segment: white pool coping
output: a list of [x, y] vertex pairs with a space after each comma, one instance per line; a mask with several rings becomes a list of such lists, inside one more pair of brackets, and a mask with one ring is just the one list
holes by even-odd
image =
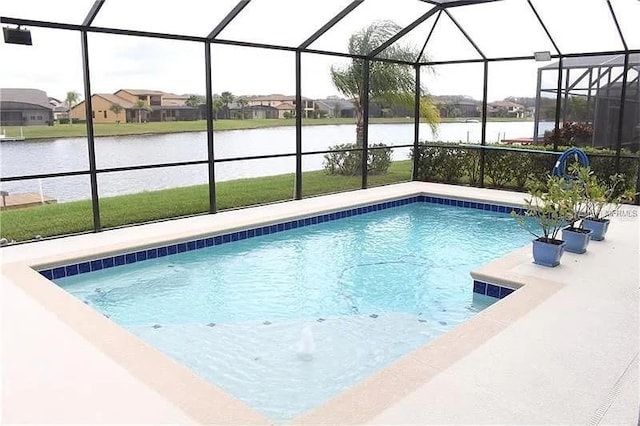
[[[382, 424], [535, 424], [636, 424], [640, 403], [638, 395], [638, 345], [639, 229], [637, 218], [614, 218], [605, 241], [591, 243], [585, 255], [565, 254], [559, 267], [551, 269], [532, 264], [528, 246], [475, 271], [477, 276], [491, 282], [524, 285], [521, 289], [446, 334], [359, 383], [333, 399], [295, 419], [292, 423], [321, 424], [373, 423]], [[264, 206], [2, 248], [2, 368], [3, 372], [2, 421], [9, 423], [166, 423], [267, 424], [272, 422], [155, 350], [34, 272], [29, 266], [60, 264], [66, 259], [86, 259], [135, 247], [139, 248], [264, 223], [421, 194], [520, 206], [524, 195], [519, 193], [417, 182], [413, 182]], [[625, 210], [638, 212], [637, 207], [625, 206]]]

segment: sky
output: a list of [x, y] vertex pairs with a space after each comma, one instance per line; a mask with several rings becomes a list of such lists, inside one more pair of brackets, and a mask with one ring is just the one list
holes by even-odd
[[[92, 93], [112, 93], [121, 88], [159, 90], [181, 94], [204, 94], [204, 46], [200, 43], [89, 33]], [[64, 98], [67, 91], [83, 92], [80, 34], [72, 31], [31, 28], [33, 46], [0, 44], [0, 86], [5, 87], [26, 87], [44, 89], [50, 97]], [[221, 39], [297, 46], [348, 4], [350, 0], [253, 0], [220, 35]], [[501, 0], [485, 4], [451, 9], [451, 14], [469, 34], [486, 57], [525, 56], [537, 51], [555, 51], [525, 0]], [[235, 5], [238, 0], [182, 0], [178, 2], [163, 0], [107, 0], [93, 24], [99, 26], [206, 36]], [[229, 91], [236, 95], [295, 94], [295, 55], [291, 52], [220, 45], [212, 46], [213, 92]], [[532, 0], [563, 54], [623, 48], [604, 0]], [[310, 47], [346, 53], [348, 37], [375, 20], [389, 19], [405, 27], [433, 6], [417, 0], [367, 0]], [[0, 16], [81, 24], [93, 0], [1, 0]], [[466, 95], [481, 100], [483, 83], [483, 64], [437, 66], [422, 72], [422, 83], [433, 95]], [[498, 100], [510, 96], [535, 97], [537, 68], [549, 64], [530, 61], [491, 63], [489, 70], [489, 101]], [[438, 20], [426, 49], [427, 54], [433, 61], [479, 59], [479, 54], [451, 20], [444, 13]], [[333, 56], [302, 54], [302, 95], [315, 99], [339, 94], [330, 82], [330, 66], [345, 66], [349, 60]], [[640, 49], [640, 0], [611, 0], [630, 48]], [[421, 49], [436, 20], [436, 14], [401, 39], [402, 43]], [[554, 84], [556, 77], [548, 72], [549, 84]]]

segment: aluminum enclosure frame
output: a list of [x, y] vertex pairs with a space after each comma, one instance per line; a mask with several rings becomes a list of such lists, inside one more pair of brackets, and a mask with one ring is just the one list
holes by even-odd
[[[87, 131], [87, 146], [89, 157], [89, 170], [19, 176], [1, 177], [0, 182], [85, 175], [90, 177], [93, 218], [93, 232], [101, 231], [98, 185], [98, 175], [102, 173], [207, 164], [209, 179], [209, 213], [216, 213], [215, 164], [223, 162], [288, 157], [296, 158], [294, 199], [303, 198], [302, 184], [302, 160], [305, 155], [323, 154], [337, 151], [324, 151], [302, 152], [302, 53], [316, 54], [364, 60], [364, 87], [369, 87], [369, 66], [372, 61], [382, 61], [414, 67], [416, 77], [414, 119], [414, 140], [412, 144], [393, 146], [397, 148], [410, 147], [417, 150], [420, 145], [420, 105], [419, 98], [423, 93], [420, 81], [420, 68], [441, 65], [482, 63], [484, 67], [483, 76], [482, 129], [480, 145], [480, 187], [484, 186], [485, 151], [490, 148], [486, 142], [488, 76], [490, 63], [529, 60], [535, 60], [533, 56], [488, 57], [450, 13], [448, 9], [491, 2], [499, 2], [508, 0], [420, 0], [434, 6], [366, 56], [310, 48], [314, 42], [367, 0], [354, 0], [298, 46], [288, 46], [222, 39], [218, 36], [253, 0], [240, 0], [236, 5], [211, 31], [207, 37], [92, 26], [94, 21], [107, 0], [95, 0], [81, 25], [0, 16], [0, 23], [32, 27], [78, 31], [81, 37], [82, 61]], [[96, 33], [143, 37], [166, 40], [178, 40], [201, 43], [204, 48], [206, 88], [207, 160], [97, 169], [95, 155], [95, 138], [91, 116], [91, 90], [89, 56], [90, 48], [87, 38], [88, 33]], [[211, 44], [267, 49], [291, 52], [295, 55], [296, 117], [296, 153], [252, 156], [218, 159], [214, 157], [215, 136], [212, 109], [212, 71]], [[481, 59], [419, 62], [423, 52], [428, 49], [431, 36], [442, 14], [446, 14], [474, 48]], [[555, 50], [551, 57], [559, 60], [558, 88], [556, 98], [556, 115], [554, 127], [557, 133], [560, 123], [563, 59], [577, 57], [621, 54], [625, 56], [625, 70], [628, 70], [629, 55], [640, 53], [640, 49], [630, 49], [625, 38], [610, 0], [606, 1], [624, 50], [593, 52], [562, 52], [531, 0], [526, 0], [534, 16]], [[422, 23], [435, 15], [435, 23], [424, 43], [419, 57], [412, 63], [382, 56], [385, 49], [401, 39]], [[367, 89], [364, 119], [364, 137], [362, 151], [362, 189], [367, 188], [368, 184], [366, 162], [368, 150], [373, 148], [368, 147], [368, 93]], [[625, 93], [624, 83], [620, 101], [621, 109], [617, 129], [620, 136], [624, 115]], [[619, 171], [621, 154], [621, 137], [616, 142], [616, 167]], [[415, 158], [412, 180], [417, 180]], [[627, 73], [624, 73], [623, 82], [627, 81]], [[554, 149], [559, 145], [555, 139]]]

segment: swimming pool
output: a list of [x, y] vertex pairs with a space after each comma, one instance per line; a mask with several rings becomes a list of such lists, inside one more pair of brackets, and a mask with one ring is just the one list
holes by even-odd
[[428, 203], [414, 202], [344, 218], [328, 217], [329, 222], [278, 232], [248, 238], [250, 231], [234, 238], [239, 241], [207, 247], [206, 240], [201, 250], [185, 251], [168, 257], [154, 258], [79, 275], [80, 265], [73, 275], [55, 280], [61, 287], [151, 344], [274, 420], [288, 419], [328, 399], [382, 367], [457, 325], [497, 299], [474, 295], [469, 271], [526, 244], [530, 239], [505, 212]]

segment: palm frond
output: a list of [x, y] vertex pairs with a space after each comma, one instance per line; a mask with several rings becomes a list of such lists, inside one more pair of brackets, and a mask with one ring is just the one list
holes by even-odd
[[[369, 69], [369, 95], [371, 99], [381, 100], [388, 104], [402, 106], [412, 111], [415, 97], [415, 71], [412, 66], [394, 63], [377, 61], [371, 61]], [[402, 27], [392, 21], [385, 20], [375, 22], [352, 35], [348, 43], [349, 54], [365, 56], [369, 54], [400, 31]], [[364, 59], [354, 58], [349, 65], [342, 67], [331, 66], [331, 75], [334, 85], [338, 91], [349, 98], [355, 100], [357, 110], [362, 114], [363, 81]], [[379, 58], [388, 58], [409, 62], [415, 62], [420, 55], [420, 51], [414, 47], [397, 42], [380, 52]], [[438, 111], [431, 101], [430, 97], [421, 97], [421, 117], [427, 120], [435, 134], [440, 119]], [[422, 55], [421, 60], [425, 60], [427, 55]]]

